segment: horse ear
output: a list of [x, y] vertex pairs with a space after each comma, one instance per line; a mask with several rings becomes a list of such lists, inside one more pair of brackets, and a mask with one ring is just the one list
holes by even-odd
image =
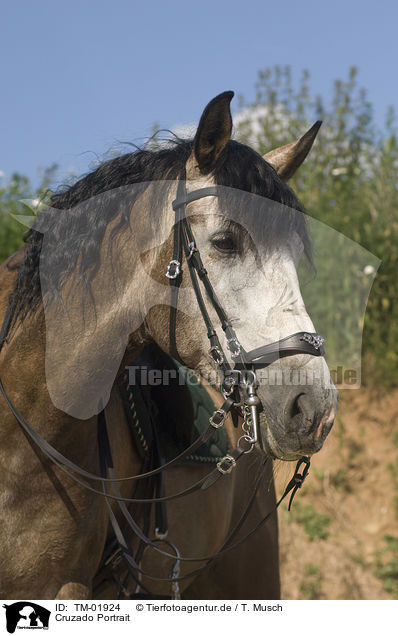
[[226, 91], [214, 98], [206, 107], [201, 117], [200, 122], [195, 137], [193, 147], [194, 156], [200, 171], [203, 174], [208, 174], [214, 167], [217, 160], [220, 156], [231, 136], [232, 128], [232, 119], [230, 109], [230, 103], [234, 95], [234, 91]]
[[317, 121], [301, 138], [294, 142], [275, 149], [262, 156], [267, 162], [273, 166], [279, 176], [285, 181], [291, 178], [303, 162], [308, 154], [315, 140], [317, 134], [323, 121]]

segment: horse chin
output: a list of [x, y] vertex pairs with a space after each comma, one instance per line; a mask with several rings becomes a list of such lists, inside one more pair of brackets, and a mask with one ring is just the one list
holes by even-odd
[[295, 461], [299, 459], [303, 456], [311, 456], [320, 451], [327, 436], [333, 424], [332, 421], [328, 427], [322, 427], [322, 430], [317, 430], [314, 435], [308, 436], [304, 439], [300, 439], [298, 435], [287, 434], [281, 435], [278, 429], [278, 437], [273, 430], [272, 425], [262, 412], [260, 417], [261, 437], [261, 442], [262, 450], [273, 459], [285, 461]]

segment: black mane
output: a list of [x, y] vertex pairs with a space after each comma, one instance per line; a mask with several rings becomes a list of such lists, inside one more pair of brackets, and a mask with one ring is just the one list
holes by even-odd
[[[88, 287], [99, 266], [100, 249], [106, 229], [111, 221], [122, 212], [121, 219], [112, 232], [111, 239], [129, 225], [132, 200], [121, 211], [119, 205], [96, 206], [83, 204], [97, 195], [119, 189], [123, 186], [158, 181], [174, 181], [182, 176], [187, 160], [192, 151], [193, 144], [191, 140], [174, 140], [172, 144], [157, 150], [143, 149], [109, 160], [74, 184], [53, 195], [50, 202], [52, 208], [56, 209], [51, 238], [52, 246], [50, 269], [60, 272], [59, 288], [74, 270], [78, 261], [83, 264], [80, 274], [82, 282]], [[283, 224], [262, 223], [263, 230], [270, 241], [283, 240], [292, 231], [297, 232], [303, 241], [306, 254], [310, 257], [310, 244], [301, 205], [294, 193], [278, 176], [272, 167], [255, 151], [237, 141], [229, 141], [215, 169], [214, 174], [216, 184], [256, 194], [282, 204], [289, 210]], [[22, 320], [29, 314], [36, 312], [41, 304], [41, 291], [39, 265], [43, 234], [32, 228], [25, 237], [26, 251], [9, 302], [9, 329], [15, 324], [18, 318]], [[72, 214], [79, 214], [79, 233], [74, 237]], [[228, 197], [220, 197], [221, 208], [229, 205]], [[239, 211], [243, 220], [248, 210]], [[67, 225], [69, 232], [63, 231]]]

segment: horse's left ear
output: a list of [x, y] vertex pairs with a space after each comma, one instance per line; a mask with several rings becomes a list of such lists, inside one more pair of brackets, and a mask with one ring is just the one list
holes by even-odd
[[234, 91], [226, 91], [213, 99], [206, 107], [201, 117], [200, 122], [195, 137], [193, 147], [194, 155], [198, 168], [202, 174], [208, 174], [214, 167], [223, 150], [230, 139], [232, 130], [232, 119], [230, 109], [230, 103], [234, 95]]
[[262, 156], [268, 163], [272, 165], [280, 177], [285, 181], [291, 178], [303, 162], [308, 154], [315, 140], [317, 134], [323, 121], [317, 121], [301, 138], [294, 142], [275, 149]]

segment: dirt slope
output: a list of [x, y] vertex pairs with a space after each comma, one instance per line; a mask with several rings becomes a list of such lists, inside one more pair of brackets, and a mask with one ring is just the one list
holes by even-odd
[[[392, 599], [398, 595], [398, 390], [381, 397], [362, 389], [342, 392], [339, 413], [334, 427], [321, 452], [313, 457], [310, 474], [302, 490], [298, 493], [291, 512], [287, 513], [287, 505], [283, 504], [279, 514], [282, 593], [283, 599]], [[282, 491], [291, 475], [293, 466], [280, 462], [275, 469], [278, 492]], [[397, 538], [392, 548], [386, 551], [386, 534]], [[384, 577], [380, 578], [375, 572], [383, 566]]]

